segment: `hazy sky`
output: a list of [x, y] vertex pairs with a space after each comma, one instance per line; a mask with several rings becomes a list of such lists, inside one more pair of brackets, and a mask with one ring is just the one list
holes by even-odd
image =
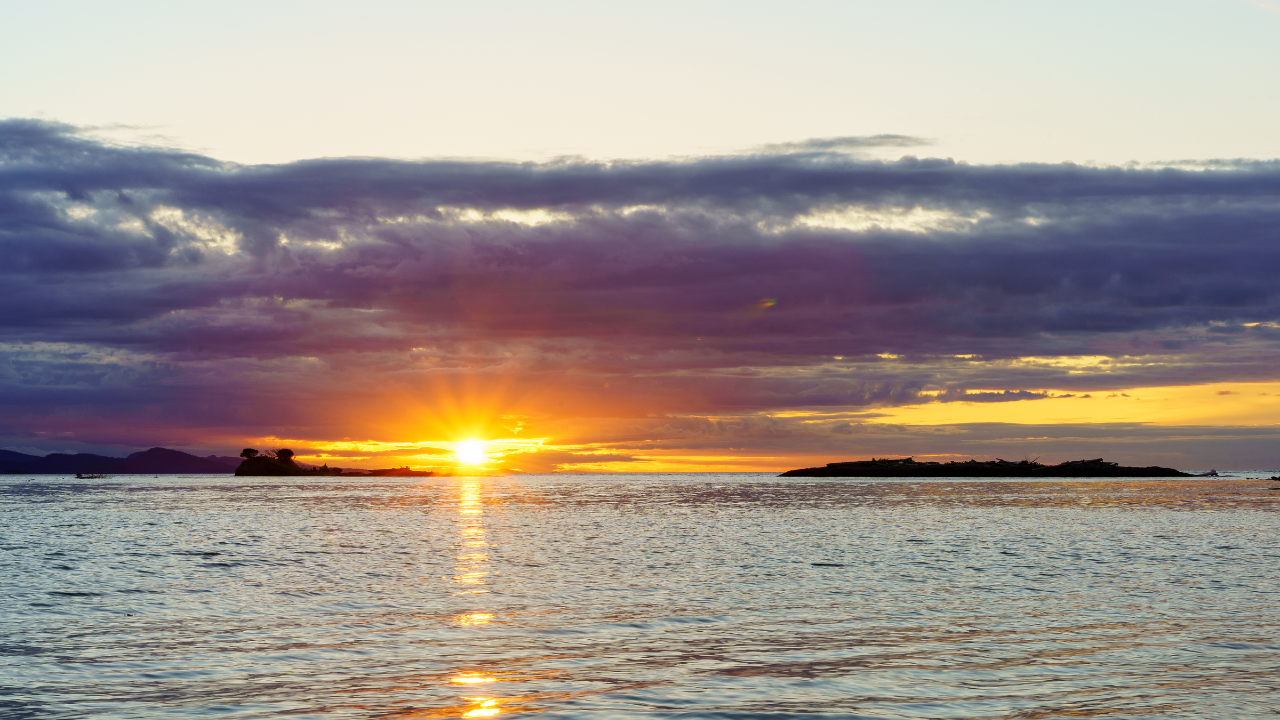
[[84, 126], [127, 125], [115, 137], [144, 138], [238, 162], [259, 163], [334, 156], [543, 158], [561, 155], [643, 158], [727, 153], [766, 144], [820, 137], [900, 134], [932, 139], [935, 145], [903, 151], [983, 163], [1020, 161], [1125, 163], [1203, 158], [1280, 157], [1280, 5], [1263, 0], [956, 1], [664, 2], [235, 2], [54, 2], [5, 2], [0, 46], [0, 117], [43, 117]]
[[1166, 2], [418, 3], [5, 3], [0, 46], [0, 448], [121, 453], [159, 444], [212, 453], [289, 445], [305, 459], [342, 466], [448, 466], [450, 442], [489, 439], [496, 464], [523, 469], [776, 469], [876, 455], [1090, 458], [1182, 467], [1275, 467], [1280, 464], [1280, 20], [1274, 2]]

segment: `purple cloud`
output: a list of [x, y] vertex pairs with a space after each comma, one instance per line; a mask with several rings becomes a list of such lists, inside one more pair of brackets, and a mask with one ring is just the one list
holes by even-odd
[[[335, 159], [245, 167], [189, 153], [105, 144], [60, 123], [0, 121], [0, 399], [10, 436], [105, 413], [151, 425], [326, 428], [340, 434], [341, 420], [313, 409], [317, 387], [342, 408], [402, 388], [469, 377], [507, 385], [512, 405], [541, 403], [548, 414], [580, 417], [753, 411], [800, 407], [871, 407], [961, 397], [982, 402], [1043, 398], [1043, 389], [1116, 390], [1137, 385], [1275, 379], [1280, 263], [1280, 162], [1219, 163], [1212, 169], [1130, 169], [1053, 165], [972, 166], [933, 158], [878, 162], [827, 152], [876, 140], [840, 138], [746, 155], [670, 161], [525, 163]], [[1000, 363], [1017, 357], [1149, 357], [1084, 374], [1053, 363]], [[910, 144], [916, 139], [885, 135], [878, 144]]]

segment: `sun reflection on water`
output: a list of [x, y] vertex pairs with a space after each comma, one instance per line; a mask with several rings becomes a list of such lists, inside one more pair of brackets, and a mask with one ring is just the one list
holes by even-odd
[[493, 614], [483, 613], [473, 613], [458, 616], [455, 621], [462, 625], [481, 625], [488, 624], [493, 618]]
[[[460, 487], [458, 509], [460, 517], [459, 530], [461, 538], [460, 551], [455, 557], [456, 565], [453, 579], [455, 583], [468, 586], [484, 586], [489, 575], [487, 544], [483, 522], [483, 500], [480, 480], [468, 479]], [[484, 587], [474, 587], [453, 594], [477, 594], [489, 592]]]
[[468, 480], [463, 485], [460, 492], [459, 507], [459, 512], [464, 515], [473, 514], [481, 514], [483, 511], [483, 500], [481, 494], [480, 482], [474, 480]]
[[465, 698], [480, 703], [478, 707], [464, 713], [462, 717], [490, 717], [500, 713], [501, 709], [496, 706], [497, 700], [492, 698]]
[[[480, 479], [464, 479], [459, 489], [458, 504], [458, 520], [459, 544], [455, 559], [455, 572], [452, 580], [465, 588], [454, 595], [488, 593], [486, 586], [490, 575], [488, 545], [483, 517], [484, 507], [483, 487]], [[462, 699], [475, 704], [461, 714], [465, 718], [479, 718], [496, 716], [502, 712], [497, 699], [490, 697], [467, 697]], [[459, 672], [448, 681], [454, 685], [473, 685], [496, 682], [495, 678], [480, 672]], [[463, 626], [479, 626], [488, 624], [495, 618], [491, 612], [470, 612], [456, 617], [454, 621]]]

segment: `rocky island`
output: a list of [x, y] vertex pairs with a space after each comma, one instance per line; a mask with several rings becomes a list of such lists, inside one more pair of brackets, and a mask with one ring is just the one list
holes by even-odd
[[1100, 459], [1068, 461], [1055, 465], [1046, 465], [1030, 460], [1013, 462], [1000, 459], [989, 461], [918, 462], [910, 457], [904, 458], [830, 463], [823, 467], [797, 469], [782, 473], [779, 477], [937, 477], [1045, 478], [1150, 477], [1195, 477], [1171, 468], [1157, 466], [1141, 467], [1127, 467]]
[[252, 448], [245, 448], [239, 456], [244, 459], [235, 470], [236, 476], [320, 476], [375, 477], [389, 476], [398, 477], [426, 477], [440, 475], [432, 471], [415, 471], [407, 467], [364, 470], [349, 470], [344, 472], [341, 468], [324, 465], [319, 467], [303, 465], [294, 460], [295, 453], [289, 449], [269, 450], [264, 453]]
[[235, 470], [235, 476], [287, 476], [310, 475], [342, 475], [342, 469], [328, 467], [327, 463], [322, 467], [303, 467], [293, 460], [294, 452], [288, 449], [270, 450], [264, 454], [252, 448], [245, 448], [240, 455], [244, 459]]

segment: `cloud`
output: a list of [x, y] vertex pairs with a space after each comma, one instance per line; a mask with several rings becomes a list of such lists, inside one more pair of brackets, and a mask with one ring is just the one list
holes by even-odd
[[1022, 390], [1012, 391], [1008, 390], [996, 392], [971, 392], [956, 388], [951, 388], [935, 396], [939, 402], [979, 402], [983, 403], [1006, 402], [1031, 399], [1036, 400], [1051, 397], [1073, 397], [1069, 394], [1065, 395], [1055, 396], [1045, 392], [1038, 392]]
[[[516, 454], [502, 459], [502, 465], [524, 472], [533, 473], [562, 472], [568, 471], [589, 472], [596, 471], [600, 466], [620, 464], [633, 465], [643, 465], [647, 462], [630, 454], [611, 453], [605, 452], [589, 453], [549, 450], [538, 450]], [[644, 471], [641, 467], [635, 471]]]
[[[779, 412], [797, 408], [863, 408], [954, 400], [981, 402], [1048, 399], [1048, 390], [1117, 392], [1136, 386], [1275, 379], [1280, 257], [1280, 162], [1211, 163], [1196, 167], [1118, 168], [1027, 164], [975, 166], [938, 159], [864, 160], [830, 150], [917, 143], [903, 136], [822, 139], [776, 146], [754, 154], [673, 161], [519, 163], [348, 158], [249, 167], [167, 149], [112, 145], [68, 125], [30, 120], [0, 121], [0, 432], [19, 439], [68, 429], [104, 444], [149, 431], [147, 445], [212, 432], [325, 438], [400, 433], [407, 413], [434, 429], [478, 423], [461, 415], [483, 413], [496, 433], [504, 415], [537, 418], [546, 428], [570, 419]], [[675, 423], [670, 432], [687, 440], [702, 431]]]
[[815, 138], [795, 142], [771, 144], [760, 147], [761, 151], [766, 154], [789, 153], [832, 153], [855, 152], [869, 148], [898, 147], [919, 147], [933, 144], [932, 140], [912, 136], [889, 134], [870, 136], [853, 136], [822, 138]]

